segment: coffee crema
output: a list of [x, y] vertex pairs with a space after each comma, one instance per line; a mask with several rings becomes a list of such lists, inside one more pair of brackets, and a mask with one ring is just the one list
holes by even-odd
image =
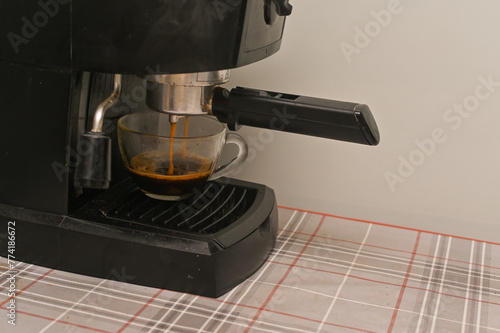
[[139, 187], [143, 190], [150, 193], [162, 195], [181, 195], [189, 193], [195, 188], [200, 187], [207, 181], [213, 170], [213, 166], [210, 159], [184, 152], [173, 154], [170, 152], [154, 151], [139, 154], [132, 158], [128, 167], [132, 177]]

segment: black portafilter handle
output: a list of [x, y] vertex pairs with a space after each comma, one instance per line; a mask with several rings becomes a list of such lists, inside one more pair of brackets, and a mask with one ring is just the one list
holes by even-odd
[[212, 102], [212, 113], [222, 122], [227, 124], [230, 130], [237, 130], [243, 125], [282, 131], [344, 141], [374, 146], [380, 142], [380, 136], [376, 122], [368, 106], [363, 104], [330, 100], [324, 99], [237, 87], [229, 91], [218, 86], [214, 91]]

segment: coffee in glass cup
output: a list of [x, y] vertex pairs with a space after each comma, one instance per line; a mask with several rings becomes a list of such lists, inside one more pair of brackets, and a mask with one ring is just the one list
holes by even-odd
[[[181, 117], [177, 123], [170, 123], [170, 118], [168, 114], [156, 112], [130, 114], [121, 118], [118, 123], [118, 137], [120, 150], [123, 160], [133, 179], [141, 190], [147, 195], [154, 198], [164, 200], [179, 200], [191, 196], [196, 188], [200, 188], [209, 180], [213, 180], [229, 173], [245, 161], [248, 154], [248, 148], [244, 139], [237, 134], [227, 132], [226, 127], [215, 119], [207, 116], [201, 116]], [[239, 146], [238, 155], [230, 162], [222, 166], [217, 166], [223, 147], [231, 142]]]

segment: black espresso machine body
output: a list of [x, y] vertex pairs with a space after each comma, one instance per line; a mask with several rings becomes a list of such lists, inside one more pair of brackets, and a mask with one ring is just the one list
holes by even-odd
[[[13, 272], [17, 261], [22, 261], [81, 274], [214, 297], [223, 294], [252, 274], [265, 260], [274, 246], [277, 224], [276, 200], [272, 190], [262, 185], [226, 179], [207, 184], [191, 199], [175, 203], [157, 201], [144, 196], [130, 180], [119, 155], [116, 137], [116, 121], [123, 114], [146, 110], [144, 75], [201, 72], [239, 67], [262, 59], [276, 52], [280, 46], [285, 18], [277, 14], [278, 7], [262, 0], [147, 0], [141, 1], [105, 0], [22, 0], [0, 2], [0, 34], [5, 37], [0, 40], [0, 246], [0, 255], [6, 258]], [[122, 94], [117, 104], [107, 112], [103, 131], [112, 138], [112, 180], [109, 190], [86, 189], [74, 185], [74, 172], [87, 149], [79, 140], [80, 135], [89, 130], [96, 106], [111, 93], [113, 73], [124, 74]]]
[[[172, 203], [146, 198], [130, 179], [120, 159], [116, 136], [116, 122], [123, 114], [151, 109], [176, 116], [185, 116], [182, 104], [164, 97], [173, 90], [194, 96], [203, 95], [204, 103], [195, 114], [210, 114], [236, 131], [242, 124], [371, 145], [378, 144], [380, 134], [367, 105], [240, 88], [229, 91], [217, 86], [227, 81], [226, 70], [253, 63], [274, 54], [280, 47], [286, 17], [292, 9], [287, 0], [105, 0], [20, 0], [16, 1], [0, 1], [0, 32], [3, 37], [0, 41], [0, 253], [14, 270], [17, 260], [81, 274], [214, 297], [220, 296], [248, 277], [264, 263], [275, 244], [278, 218], [274, 192], [266, 186], [225, 178], [209, 183], [188, 200]], [[77, 181], [75, 175], [90, 153], [88, 143], [81, 138], [88, 135], [109, 138], [111, 152], [102, 156], [111, 166], [111, 181], [100, 189], [83, 187], [88, 179]], [[96, 135], [93, 126], [101, 102], [114, 93], [113, 83], [121, 82], [121, 92], [111, 108], [107, 109], [102, 127]], [[216, 73], [213, 87], [202, 80], [193, 85], [190, 80], [211, 77]]]

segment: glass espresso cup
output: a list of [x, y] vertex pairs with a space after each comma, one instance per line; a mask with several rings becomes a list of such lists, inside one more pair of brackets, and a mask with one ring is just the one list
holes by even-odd
[[[216, 120], [207, 116], [201, 116], [181, 117], [176, 124], [171, 124], [168, 114], [156, 112], [130, 114], [121, 118], [118, 123], [118, 137], [121, 156], [134, 181], [145, 194], [153, 198], [163, 200], [179, 200], [191, 196], [196, 188], [203, 186], [209, 180], [213, 180], [228, 174], [244, 162], [248, 154], [248, 148], [245, 140], [239, 135], [227, 132], [226, 127]], [[218, 161], [224, 146], [231, 143], [236, 144], [239, 148], [237, 156], [225, 165], [217, 166]]]

